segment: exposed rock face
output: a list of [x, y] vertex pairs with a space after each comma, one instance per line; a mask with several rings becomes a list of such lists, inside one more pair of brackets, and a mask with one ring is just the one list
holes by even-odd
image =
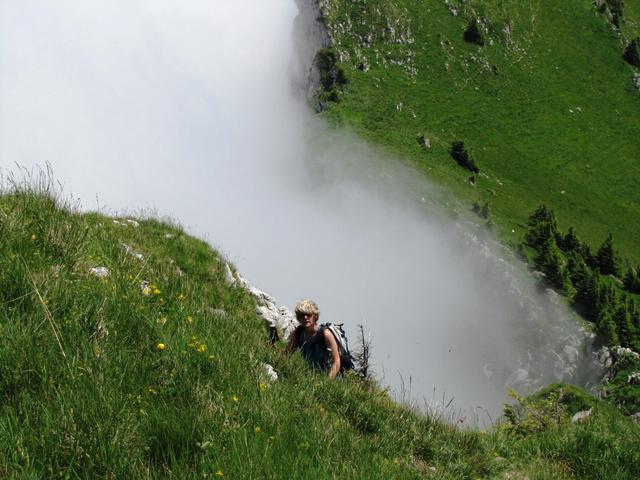
[[277, 373], [271, 365], [266, 363], [262, 364], [265, 375], [269, 381], [273, 382], [278, 380], [278, 375]]
[[586, 420], [590, 417], [592, 413], [592, 409], [581, 411], [580, 411], [573, 415], [572, 420], [571, 418], [572, 423], [576, 423], [581, 422]]
[[104, 278], [108, 276], [109, 276], [110, 272], [108, 268], [104, 267], [100, 266], [102, 267], [94, 267], [90, 268], [89, 273], [94, 276], [98, 278]]
[[226, 280], [228, 285], [235, 288], [239, 286], [247, 291], [253, 296], [256, 301], [256, 312], [265, 322], [272, 334], [272, 340], [280, 339], [287, 340], [289, 336], [297, 327], [297, 323], [294, 314], [288, 310], [285, 306], [278, 306], [274, 297], [252, 285], [250, 282], [237, 273], [233, 273], [229, 265], [225, 263], [225, 270]]
[[640, 372], [634, 372], [633, 374], [629, 375], [627, 379], [627, 383], [633, 385], [639, 385], [640, 383]]
[[[635, 360], [640, 360], [640, 354], [628, 348], [617, 346], [609, 348], [605, 346], [600, 349], [596, 354], [599, 363], [606, 369], [601, 383], [606, 384], [610, 382], [614, 378], [618, 371], [617, 365], [620, 360], [627, 356], [628, 356]], [[640, 384], [640, 372], [635, 372], [627, 377], [627, 384]]]
[[296, 57], [290, 68], [291, 75], [294, 88], [305, 93], [309, 101], [319, 92], [321, 85], [321, 74], [314, 61], [316, 52], [321, 49], [331, 47], [331, 41], [327, 30], [321, 20], [321, 16], [317, 0], [296, 0], [296, 4], [299, 10], [299, 15], [294, 19], [293, 32], [296, 48]]

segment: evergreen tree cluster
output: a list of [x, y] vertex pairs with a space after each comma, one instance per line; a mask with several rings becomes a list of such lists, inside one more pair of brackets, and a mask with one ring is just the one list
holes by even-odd
[[546, 284], [560, 291], [570, 299], [575, 310], [588, 320], [595, 324], [597, 332], [604, 342], [609, 345], [621, 345], [636, 350], [640, 349], [640, 312], [633, 297], [622, 290], [632, 293], [640, 293], [640, 275], [636, 269], [629, 268], [622, 283], [623, 289], [617, 286], [620, 282], [620, 259], [614, 248], [612, 235], [609, 235], [594, 255], [589, 245], [579, 240], [571, 226], [565, 235], [559, 231], [554, 213], [543, 204], [532, 213], [527, 222], [528, 228], [524, 243], [535, 251], [533, 262], [536, 268], [544, 273]]

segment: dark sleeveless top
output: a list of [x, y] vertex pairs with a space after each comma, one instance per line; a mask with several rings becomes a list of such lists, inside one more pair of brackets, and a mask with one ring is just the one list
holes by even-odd
[[313, 368], [322, 371], [328, 371], [331, 367], [331, 354], [324, 340], [324, 328], [319, 328], [315, 334], [308, 339], [303, 329], [300, 329], [297, 333], [298, 347], [308, 364]]

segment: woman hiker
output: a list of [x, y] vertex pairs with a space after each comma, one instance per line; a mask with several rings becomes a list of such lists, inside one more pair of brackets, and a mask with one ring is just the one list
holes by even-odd
[[300, 325], [296, 329], [291, 335], [288, 342], [287, 351], [292, 353], [298, 348], [308, 364], [314, 369], [328, 373], [329, 378], [335, 378], [340, 371], [341, 366], [340, 353], [335, 337], [328, 328], [320, 328], [318, 321], [320, 312], [315, 302], [308, 300], [302, 300], [296, 305], [295, 310], [296, 317]]

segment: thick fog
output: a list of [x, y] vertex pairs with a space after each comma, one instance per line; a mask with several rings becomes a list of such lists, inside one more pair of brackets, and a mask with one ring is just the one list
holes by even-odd
[[4, 173], [49, 163], [65, 190], [80, 198], [84, 209], [114, 212], [149, 209], [174, 219], [224, 252], [247, 278], [291, 309], [298, 299], [311, 297], [321, 306], [321, 320], [346, 324], [353, 344], [356, 324], [363, 323], [372, 336], [377, 373], [382, 382], [418, 404], [454, 401], [451, 408], [468, 417], [498, 414], [509, 386], [528, 392], [551, 381], [591, 382], [590, 357], [584, 335], [559, 302], [535, 290], [532, 280], [471, 223], [446, 211], [448, 195], [396, 160], [385, 158], [346, 131], [329, 131], [308, 107], [292, 72], [306, 71], [296, 63], [305, 40], [293, 37], [293, 23], [298, 11], [294, 0], [109, 0], [0, 0], [0, 169]]

